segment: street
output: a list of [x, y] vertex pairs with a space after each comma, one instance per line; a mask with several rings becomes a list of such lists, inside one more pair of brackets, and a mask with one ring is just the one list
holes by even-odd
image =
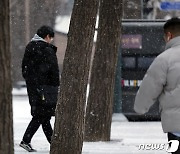
[[[111, 142], [84, 142], [83, 147], [83, 154], [166, 154], [167, 139], [166, 134], [162, 133], [161, 122], [130, 122], [121, 114], [113, 114], [112, 126], [111, 133]], [[25, 150], [19, 147], [19, 144], [21, 140], [25, 130], [31, 118], [30, 111], [30, 107], [28, 103], [28, 99], [27, 96], [14, 96], [13, 98], [14, 130], [14, 134], [15, 154], [28, 154]], [[32, 146], [37, 150], [36, 154], [49, 154], [50, 147], [43, 133], [42, 128], [40, 128], [35, 135], [32, 140]], [[156, 145], [163, 145], [164, 149], [154, 149], [150, 146], [154, 146]], [[54, 121], [54, 117], [51, 121], [53, 127]], [[144, 148], [148, 146], [148, 148]]]

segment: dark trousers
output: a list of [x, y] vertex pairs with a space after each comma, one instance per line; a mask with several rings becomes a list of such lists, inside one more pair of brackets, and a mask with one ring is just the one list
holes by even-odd
[[[166, 134], [168, 135], [168, 141], [173, 140], [178, 140], [180, 143], [180, 137], [173, 135], [175, 134], [170, 133]], [[176, 152], [172, 152], [172, 154], [180, 154], [180, 146], [179, 144], [178, 150]]]
[[23, 137], [23, 141], [26, 143], [30, 143], [33, 136], [36, 132], [40, 126], [41, 124], [42, 126], [42, 128], [45, 135], [49, 143], [51, 143], [51, 137], [53, 132], [50, 122], [51, 116], [33, 116], [33, 117], [28, 126]]

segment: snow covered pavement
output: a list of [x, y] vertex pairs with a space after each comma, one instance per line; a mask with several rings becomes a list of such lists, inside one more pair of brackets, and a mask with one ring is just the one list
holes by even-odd
[[[166, 149], [167, 143], [167, 139], [166, 134], [162, 133], [161, 122], [128, 122], [126, 118], [121, 114], [114, 114], [113, 119], [111, 133], [111, 142], [84, 142], [83, 149], [83, 154], [167, 154]], [[14, 134], [15, 154], [28, 154], [25, 150], [19, 147], [19, 144], [21, 140], [25, 130], [31, 118], [30, 112], [30, 108], [27, 96], [13, 96], [13, 103], [14, 125]], [[49, 154], [50, 147], [43, 133], [42, 128], [40, 128], [35, 135], [32, 140], [32, 146], [37, 150], [36, 154]], [[164, 146], [164, 148], [153, 150], [152, 146], [156, 146], [158, 145]], [[143, 148], [139, 149], [142, 143], [142, 146], [146, 146], [146, 150]], [[51, 121], [53, 127], [54, 121], [54, 117]]]

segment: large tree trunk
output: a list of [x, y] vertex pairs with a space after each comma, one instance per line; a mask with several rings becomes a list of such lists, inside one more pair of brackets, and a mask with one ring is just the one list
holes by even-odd
[[52, 143], [51, 146], [51, 154], [80, 154], [82, 150], [83, 141], [84, 115], [86, 95], [86, 90], [88, 79], [90, 60], [92, 49], [94, 32], [95, 30], [95, 25], [98, 7], [98, 0], [75, 0], [73, 9], [68, 37], [67, 47], [65, 56], [63, 69], [60, 87], [60, 92], [59, 99], [56, 110], [55, 120], [55, 124]]
[[85, 129], [85, 141], [109, 141], [110, 139], [111, 124], [112, 118], [113, 101], [114, 91], [115, 73], [118, 54], [118, 49], [120, 42], [121, 19], [122, 13], [122, 0], [101, 0], [100, 7], [100, 12], [98, 32], [96, 49], [93, 63], [90, 84], [90, 89], [88, 101], [86, 114]]
[[13, 127], [12, 102], [12, 98], [11, 93], [12, 89], [11, 84], [11, 68], [10, 61], [11, 57], [10, 52], [10, 29], [9, 10], [9, 1], [7, 0], [1, 0], [0, 3], [0, 111], [0, 154], [12, 154], [14, 153], [13, 134]]

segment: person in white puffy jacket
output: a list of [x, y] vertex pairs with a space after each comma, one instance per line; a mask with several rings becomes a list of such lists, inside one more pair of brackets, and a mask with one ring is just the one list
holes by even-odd
[[[145, 75], [138, 91], [135, 98], [134, 109], [138, 114], [142, 114], [146, 113], [153, 104], [159, 99], [160, 106], [161, 120], [163, 130], [168, 136], [168, 140], [176, 140], [180, 141], [180, 18], [172, 18], [167, 21], [164, 25], [164, 37], [166, 44], [165, 51], [155, 58], [155, 59], [147, 71]], [[174, 154], [180, 154], [180, 147], [178, 149]]]

